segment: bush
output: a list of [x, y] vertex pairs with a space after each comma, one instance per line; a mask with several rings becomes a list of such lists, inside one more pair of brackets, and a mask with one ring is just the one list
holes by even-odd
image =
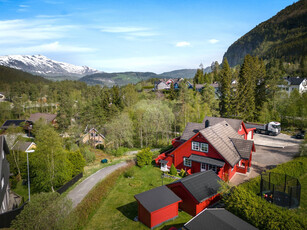
[[182, 168], [179, 174], [180, 177], [185, 177], [186, 175], [186, 171], [183, 169]]
[[124, 147], [120, 147], [117, 149], [113, 149], [107, 148], [106, 151], [107, 153], [112, 155], [116, 157], [119, 157], [125, 155], [123, 154], [127, 152], [131, 149]]
[[135, 172], [135, 170], [133, 166], [132, 168], [131, 168], [124, 172], [124, 177], [127, 178], [132, 178], [134, 176]]
[[86, 162], [84, 158], [80, 152], [81, 151], [72, 151], [68, 153], [68, 159], [72, 164], [72, 175], [73, 177], [82, 172], [83, 172], [84, 167], [86, 164]]
[[87, 163], [91, 163], [95, 161], [96, 159], [95, 153], [90, 151], [88, 148], [84, 148], [86, 149], [83, 149], [82, 154]]
[[17, 185], [18, 181], [17, 177], [13, 176], [14, 177], [11, 177], [10, 183], [11, 181], [10, 187], [11, 189], [15, 189]]
[[177, 170], [174, 165], [175, 164], [172, 164], [170, 170], [170, 174], [175, 176], [176, 174], [177, 176]]
[[63, 229], [63, 225], [64, 221], [71, 209], [71, 201], [65, 198], [60, 197], [58, 193], [55, 192], [51, 193], [43, 193], [35, 194], [31, 197], [31, 201], [25, 206], [23, 210], [16, 218], [12, 223], [11, 226], [14, 229], [45, 229], [49, 230], [58, 229]]
[[150, 165], [152, 161], [152, 157], [153, 155], [151, 151], [150, 152], [150, 148], [147, 148], [140, 150], [137, 155], [137, 165], [140, 167], [142, 167], [146, 165]]

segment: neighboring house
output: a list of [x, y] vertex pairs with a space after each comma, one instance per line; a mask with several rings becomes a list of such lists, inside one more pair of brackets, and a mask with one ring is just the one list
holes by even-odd
[[9, 154], [9, 149], [7, 145], [6, 141], [3, 135], [0, 135], [0, 214], [8, 211], [9, 207], [9, 180], [10, 172], [9, 163], [6, 158], [6, 155]]
[[88, 129], [88, 126], [85, 130], [85, 134], [81, 137], [81, 142], [84, 144], [89, 144], [96, 147], [98, 145], [104, 145], [105, 147], [105, 137], [101, 134], [94, 128]]
[[186, 223], [182, 229], [185, 230], [210, 230], [214, 229], [223, 230], [236, 230], [240, 229], [245, 230], [254, 230], [258, 229], [228, 211], [223, 208], [209, 208], [204, 210], [196, 216]]
[[278, 85], [278, 87], [284, 90], [289, 94], [295, 89], [296, 89], [301, 93], [307, 92], [307, 80], [306, 78], [294, 77], [289, 77], [288, 75], [288, 77], [284, 79], [286, 83], [285, 85]]
[[180, 82], [184, 79], [181, 78], [176, 78], [178, 79], [160, 79], [159, 81], [155, 82], [155, 90], [169, 90], [171, 88], [171, 84], [174, 84], [174, 89], [179, 89]]
[[17, 151], [29, 153], [34, 152], [36, 148], [36, 144], [33, 142], [27, 142], [21, 141], [17, 141], [11, 150], [13, 151]]
[[0, 92], [0, 102], [1, 102], [5, 101], [6, 97], [5, 97], [4, 93]]
[[160, 186], [142, 193], [138, 194], [134, 196], [138, 203], [138, 220], [151, 229], [158, 226], [167, 221], [176, 218], [178, 215], [178, 205], [181, 200], [178, 196], [165, 186]]
[[32, 121], [24, 120], [8, 120], [6, 121], [5, 121], [3, 125], [0, 128], [0, 129], [4, 129], [5, 130], [9, 128], [10, 126], [21, 127], [23, 128], [28, 135], [30, 134], [33, 127], [33, 123]]
[[173, 191], [177, 196], [181, 198], [182, 202], [179, 204], [179, 208], [184, 211], [193, 216], [197, 215], [200, 212], [207, 207], [217, 202], [220, 198], [218, 191], [220, 188], [221, 184], [220, 184], [222, 180], [211, 170], [210, 171], [195, 173], [197, 174], [190, 175], [172, 183], [166, 186]]
[[184, 169], [187, 173], [191, 174], [203, 171], [212, 170], [221, 178], [226, 181], [231, 179], [236, 172], [246, 174], [251, 167], [252, 153], [255, 150], [254, 141], [243, 139], [246, 137], [246, 133], [241, 133], [243, 129], [240, 124], [236, 124], [235, 130], [230, 124], [224, 120], [213, 125], [207, 122], [208, 118], [204, 123], [188, 123], [181, 137], [177, 138], [172, 141], [173, 148], [164, 153], [160, 154], [156, 159], [156, 164], [162, 166], [162, 161], [164, 161], [164, 168], [166, 164], [169, 169], [173, 163], [177, 170]]
[[33, 113], [35, 114], [31, 114], [29, 120], [30, 121], [34, 123], [40, 119], [44, 120], [47, 123], [52, 123], [50, 124], [55, 125], [56, 123], [56, 116], [57, 116], [56, 114], [42, 113]]

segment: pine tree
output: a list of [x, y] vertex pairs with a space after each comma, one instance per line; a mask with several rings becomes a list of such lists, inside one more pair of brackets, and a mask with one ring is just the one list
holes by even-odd
[[176, 99], [176, 93], [174, 87], [174, 83], [171, 83], [169, 94], [169, 99], [172, 100]]
[[236, 107], [236, 111], [238, 116], [245, 120], [250, 120], [250, 121], [254, 120], [255, 104], [255, 75], [254, 71], [255, 69], [255, 63], [254, 65], [255, 60], [252, 56], [248, 55], [246, 55], [244, 59], [244, 61], [242, 67], [241, 67], [238, 79], [237, 96], [235, 105]]
[[232, 114], [230, 114], [231, 108], [231, 75], [230, 68], [226, 57], [225, 59], [224, 57], [222, 69], [220, 73], [220, 113], [222, 117], [228, 117]]
[[204, 82], [203, 67], [203, 66], [204, 65], [200, 64], [199, 68], [198, 68], [193, 80], [193, 83], [196, 84], [203, 84]]
[[255, 109], [256, 107], [255, 116], [258, 118], [260, 112], [262, 108], [264, 103], [267, 99], [266, 85], [267, 83], [266, 73], [266, 69], [263, 59], [262, 61], [261, 59], [256, 72], [256, 80], [255, 85], [256, 83], [255, 90]]

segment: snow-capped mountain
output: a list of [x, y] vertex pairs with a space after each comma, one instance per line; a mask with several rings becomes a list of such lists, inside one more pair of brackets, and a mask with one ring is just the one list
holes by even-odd
[[78, 66], [62, 62], [55, 61], [48, 58], [42, 55], [8, 55], [6, 56], [0, 56], [0, 64], [5, 66], [17, 69], [37, 75], [45, 76], [47, 78], [55, 79], [62, 78], [58, 80], [73, 78], [80, 78], [86, 75], [97, 73], [100, 71], [93, 69], [86, 66]]

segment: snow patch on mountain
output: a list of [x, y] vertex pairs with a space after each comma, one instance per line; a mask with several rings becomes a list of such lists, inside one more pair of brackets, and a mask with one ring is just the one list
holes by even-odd
[[42, 55], [8, 55], [6, 56], [0, 56], [0, 64], [5, 66], [17, 69], [37, 75], [48, 76], [46, 77], [67, 76], [81, 78], [81, 77], [99, 72], [98, 70], [90, 68], [86, 66], [78, 66], [71, 64], [52, 60]]

